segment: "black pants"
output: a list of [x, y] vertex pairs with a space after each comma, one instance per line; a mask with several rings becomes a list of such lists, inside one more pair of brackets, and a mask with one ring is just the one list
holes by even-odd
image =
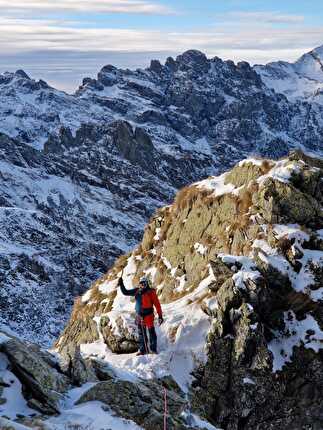
[[148, 328], [149, 338], [149, 343], [148, 345], [147, 329], [145, 326], [139, 323], [138, 325], [139, 345], [140, 352], [145, 353], [149, 353], [148, 346], [149, 344], [150, 351], [153, 352], [157, 352], [157, 337], [155, 329], [155, 327]]

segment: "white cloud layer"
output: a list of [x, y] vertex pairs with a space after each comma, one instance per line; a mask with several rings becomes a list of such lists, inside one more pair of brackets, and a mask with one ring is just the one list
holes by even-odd
[[244, 59], [252, 63], [271, 61], [277, 59], [294, 60], [305, 51], [323, 43], [323, 27], [294, 26], [285, 28], [262, 27], [258, 25], [238, 26], [218, 26], [214, 29], [203, 30], [170, 32], [155, 30], [114, 29], [104, 28], [76, 28], [68, 25], [64, 26], [54, 21], [26, 20], [22, 19], [0, 18], [1, 33], [0, 44], [0, 52], [3, 54], [7, 53], [45, 50], [54, 50], [82, 52], [101, 51], [142, 51], [171, 51], [179, 52], [189, 49], [200, 49], [210, 56], [217, 55], [221, 57], [236, 60]]
[[143, 0], [91, 0], [89, 3], [89, 0], [26, 0], [0, 0], [0, 10], [4, 11], [7, 14], [11, 12], [18, 11], [30, 14], [30, 13], [34, 14], [38, 12], [80, 12], [93, 13], [97, 12], [114, 13], [150, 14], [168, 14], [173, 13], [172, 9], [154, 2]]
[[282, 14], [278, 12], [253, 12], [238, 11], [234, 12], [231, 12], [221, 16], [226, 19], [230, 18], [234, 20], [245, 21], [253, 23], [281, 24], [298, 24], [304, 22], [304, 16], [300, 15], [286, 14]]

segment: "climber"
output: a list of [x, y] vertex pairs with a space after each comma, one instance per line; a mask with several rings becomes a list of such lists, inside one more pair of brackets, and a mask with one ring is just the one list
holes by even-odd
[[134, 296], [136, 301], [135, 307], [136, 313], [136, 323], [138, 328], [139, 342], [139, 351], [136, 355], [144, 355], [149, 353], [147, 334], [146, 328], [148, 329], [149, 337], [149, 342], [150, 352], [157, 355], [157, 337], [154, 325], [154, 307], [156, 308], [159, 318], [159, 326], [163, 323], [162, 309], [156, 293], [154, 289], [150, 288], [148, 279], [145, 276], [140, 279], [138, 287], [133, 289], [128, 290], [126, 289], [121, 276], [118, 282], [122, 293], [127, 296]]

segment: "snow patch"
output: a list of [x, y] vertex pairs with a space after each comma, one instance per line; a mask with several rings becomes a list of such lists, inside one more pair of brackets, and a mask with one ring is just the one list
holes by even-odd
[[256, 181], [260, 184], [264, 183], [265, 180], [269, 178], [285, 183], [289, 183], [291, 178], [293, 174], [298, 173], [300, 172], [300, 168], [295, 162], [285, 161], [287, 160], [283, 160], [276, 162], [274, 167], [265, 175], [262, 176]]
[[124, 419], [118, 417], [102, 403], [97, 401], [93, 401], [61, 410], [61, 414], [57, 417], [53, 417], [45, 421], [46, 424], [50, 430], [66, 430], [69, 426], [80, 426], [80, 428], [103, 429], [130, 430], [142, 430], [142, 428], [135, 424], [133, 421]]
[[225, 185], [226, 173], [223, 174], [217, 177], [211, 177], [207, 179], [193, 184], [195, 186], [200, 189], [204, 189], [210, 191], [212, 191], [212, 197], [217, 197], [221, 196], [225, 194], [231, 193], [235, 190], [235, 186], [230, 183]]
[[200, 243], [196, 243], [194, 244], [194, 248], [200, 255], [204, 256], [206, 253], [208, 249], [207, 247]]
[[247, 158], [239, 162], [239, 167], [242, 167], [247, 164], [253, 164], [253, 165], [261, 167], [263, 163], [264, 160], [262, 159], [251, 158]]
[[31, 416], [35, 415], [35, 410], [33, 410], [27, 406], [27, 403], [22, 394], [22, 385], [16, 376], [12, 372], [8, 370], [9, 362], [5, 354], [0, 353], [0, 377], [8, 387], [4, 387], [1, 397], [7, 400], [6, 402], [0, 406], [0, 415], [6, 416], [10, 419], [16, 419], [18, 415]]
[[156, 227], [155, 235], [153, 239], [156, 241], [160, 240], [160, 235], [161, 229], [159, 226], [157, 229]]
[[256, 384], [253, 380], [247, 377], [245, 377], [243, 378], [243, 382], [244, 384], [248, 384], [255, 385]]
[[294, 312], [290, 311], [284, 313], [285, 328], [283, 332], [278, 331], [274, 332], [276, 338], [269, 343], [268, 346], [273, 355], [273, 372], [275, 372], [282, 369], [286, 363], [290, 362], [293, 352], [294, 347], [303, 345], [305, 348], [312, 349], [317, 352], [323, 348], [323, 332], [320, 328], [316, 320], [312, 316], [308, 314], [304, 320], [298, 321]]

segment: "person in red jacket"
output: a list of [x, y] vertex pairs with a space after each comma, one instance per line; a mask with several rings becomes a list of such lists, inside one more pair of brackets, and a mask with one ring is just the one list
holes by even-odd
[[155, 290], [150, 288], [148, 280], [146, 277], [142, 277], [139, 282], [139, 286], [133, 289], [127, 290], [121, 276], [118, 283], [123, 294], [127, 296], [135, 296], [136, 322], [138, 327], [139, 343], [139, 351], [136, 355], [144, 355], [149, 353], [147, 333], [147, 328], [149, 335], [149, 342], [150, 352], [156, 354], [157, 352], [157, 337], [154, 325], [154, 307], [156, 308], [159, 318], [159, 324], [163, 324], [163, 318], [161, 306]]

